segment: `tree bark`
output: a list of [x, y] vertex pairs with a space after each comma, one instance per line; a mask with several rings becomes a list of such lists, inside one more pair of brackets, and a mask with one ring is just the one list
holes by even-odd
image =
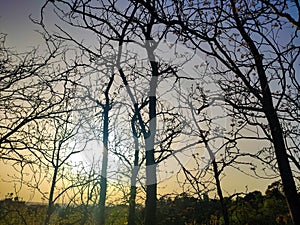
[[282, 180], [284, 192], [287, 200], [292, 217], [293, 223], [296, 225], [300, 225], [300, 204], [295, 183], [292, 171], [289, 163], [288, 156], [284, 141], [283, 133], [278, 116], [273, 103], [272, 96], [267, 77], [264, 69], [263, 62], [263, 56], [259, 52], [254, 42], [246, 31], [241, 22], [237, 12], [235, 0], [231, 0], [232, 10], [235, 20], [237, 24], [237, 28], [241, 34], [244, 39], [247, 43], [255, 61], [255, 64], [259, 78], [262, 98], [261, 99], [262, 106], [268, 122], [271, 132], [272, 139], [279, 170], [280, 175]]
[[282, 129], [276, 112], [273, 106], [274, 105], [270, 105], [265, 107], [265, 112], [271, 131], [275, 153], [279, 169], [279, 170], [283, 185], [283, 189], [287, 200], [292, 217], [293, 223], [296, 225], [300, 225], [300, 203], [297, 191], [292, 172], [288, 158], [288, 155], [285, 146]]
[[145, 225], [156, 225], [156, 218], [157, 194], [157, 190], [156, 169], [156, 165], [154, 159], [154, 149], [149, 149], [151, 150], [146, 150], [146, 196], [145, 217]]
[[157, 195], [157, 184], [156, 169], [156, 165], [154, 153], [155, 142], [156, 126], [157, 126], [156, 121], [156, 110], [157, 100], [156, 93], [158, 78], [158, 64], [155, 59], [153, 52], [153, 47], [147, 46], [148, 55], [151, 65], [152, 72], [152, 76], [150, 81], [149, 102], [149, 133], [145, 136], [146, 152], [146, 195], [145, 218], [145, 225], [156, 225], [156, 217]]
[[107, 184], [107, 176], [108, 156], [108, 141], [109, 129], [108, 131], [109, 117], [108, 113], [109, 111], [109, 102], [108, 100], [108, 104], [105, 105], [103, 115], [104, 119], [103, 132], [103, 154], [101, 171], [100, 190], [99, 209], [99, 214], [97, 220], [97, 224], [100, 225], [104, 225], [105, 223], [105, 204], [106, 200]]
[[128, 223], [128, 225], [135, 225], [136, 215], [135, 206], [136, 208], [136, 186], [132, 185], [131, 186], [130, 191], [129, 206]]

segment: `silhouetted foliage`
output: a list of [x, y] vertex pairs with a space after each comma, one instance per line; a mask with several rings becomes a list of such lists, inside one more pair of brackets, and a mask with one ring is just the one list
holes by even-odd
[[[228, 197], [224, 198], [228, 207], [230, 224], [235, 225], [268, 225], [283, 224], [288, 225], [292, 224], [285, 198], [282, 191], [280, 182], [271, 183], [263, 195], [260, 191], [255, 191], [244, 194], [239, 194], [232, 198]], [[183, 193], [176, 196], [166, 195], [158, 199], [157, 206], [157, 220], [159, 225], [190, 225], [225, 224], [222, 215], [222, 211], [219, 200], [210, 198], [206, 193], [200, 198], [193, 197], [186, 193]], [[0, 225], [9, 224], [43, 224], [45, 218], [47, 213], [47, 205], [39, 204], [28, 204], [22, 201], [15, 200], [9, 196], [0, 202]], [[52, 219], [50, 224], [58, 224], [62, 225], [73, 224], [82, 224], [80, 222], [84, 216], [85, 208], [88, 207], [88, 217], [83, 224], [89, 224], [93, 225], [96, 224], [95, 218], [92, 212], [97, 212], [97, 205], [91, 205], [87, 206], [81, 205], [76, 206], [66, 205], [66, 206], [55, 204]], [[126, 224], [128, 215], [128, 205], [112, 205], [106, 207], [106, 224]], [[136, 212], [136, 224], [141, 225], [143, 224], [144, 209], [141, 205], [137, 205]]]

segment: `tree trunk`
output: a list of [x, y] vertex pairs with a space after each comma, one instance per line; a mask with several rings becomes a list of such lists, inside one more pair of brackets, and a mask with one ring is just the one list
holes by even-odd
[[[209, 154], [211, 162], [212, 162], [214, 175], [215, 181], [216, 181], [217, 193], [219, 197], [220, 202], [225, 225], [229, 225], [229, 219], [227, 207], [224, 201], [223, 193], [222, 192], [221, 183], [219, 177], [219, 172], [217, 163], [215, 159], [215, 155], [211, 148], [209, 144], [209, 142], [204, 134], [204, 133], [201, 128], [196, 121], [195, 114], [193, 110], [192, 112], [192, 116], [194, 121], [195, 121], [197, 128], [200, 132], [200, 136], [204, 144], [206, 149]], [[191, 105], [192, 109], [194, 108]]]
[[214, 173], [214, 177], [216, 182], [217, 191], [219, 198], [220, 202], [225, 225], [229, 225], [229, 219], [227, 207], [226, 202], [225, 204], [223, 195], [220, 181], [219, 177], [219, 173], [216, 161], [213, 159], [212, 161]]
[[54, 203], [53, 201], [54, 193], [56, 182], [58, 170], [58, 166], [55, 166], [54, 170], [53, 175], [50, 191], [49, 195], [48, 206], [46, 216], [44, 223], [44, 225], [48, 225], [50, 222], [50, 218], [54, 210]]
[[[209, 145], [207, 140], [203, 133], [204, 132], [200, 132], [203, 143], [204, 142], [206, 149], [208, 152], [210, 156], [211, 161], [212, 161], [214, 176], [216, 182], [217, 192], [220, 202], [225, 225], [229, 225], [229, 219], [227, 207], [224, 201], [223, 193], [222, 192], [221, 183], [220, 183], [218, 167], [215, 158], [215, 156]], [[198, 129], [200, 129], [200, 128], [198, 125]]]
[[263, 62], [263, 58], [256, 46], [254, 42], [246, 31], [239, 17], [238, 12], [235, 1], [231, 0], [232, 10], [235, 20], [237, 24], [237, 28], [248, 45], [252, 55], [255, 61], [255, 64], [259, 78], [262, 96], [260, 100], [265, 114], [270, 128], [277, 161], [280, 175], [282, 180], [284, 192], [287, 200], [292, 217], [293, 223], [296, 225], [300, 225], [300, 204], [295, 183], [293, 178], [293, 174], [289, 163], [288, 156], [284, 141], [283, 133], [278, 116], [273, 103], [272, 96], [268, 81], [267, 76], [264, 69]]
[[135, 225], [136, 215], [135, 209], [136, 205], [136, 186], [131, 185], [130, 191], [129, 208], [128, 221], [128, 225]]
[[156, 166], [154, 160], [154, 150], [148, 150], [146, 153], [146, 196], [145, 217], [145, 225], [156, 225], [156, 219], [157, 191], [156, 170]]
[[109, 132], [108, 128], [109, 120], [109, 114], [108, 116], [109, 110], [109, 100], [104, 107], [103, 117], [104, 121], [103, 130], [103, 155], [101, 171], [100, 189], [99, 210], [99, 214], [97, 217], [97, 225], [104, 225], [105, 223], [105, 204], [106, 200], [107, 184], [107, 176], [108, 156], [108, 138]]
[[275, 153], [279, 169], [280, 175], [282, 180], [284, 192], [287, 200], [292, 217], [293, 223], [296, 225], [300, 225], [300, 203], [292, 172], [289, 162], [284, 142], [283, 134], [277, 114], [274, 108], [271, 107], [266, 109], [265, 113], [268, 120], [271, 131]]
[[136, 118], [135, 116], [132, 122], [132, 127], [134, 140], [135, 150], [134, 165], [132, 170], [131, 181], [130, 195], [129, 202], [129, 208], [128, 221], [128, 225], [135, 225], [136, 215], [135, 206], [136, 208], [136, 192], [137, 188], [136, 185], [136, 181], [139, 169], [139, 149], [138, 136], [134, 126]]
[[158, 78], [158, 64], [155, 59], [152, 49], [148, 45], [147, 50], [150, 61], [152, 70], [152, 75], [150, 83], [149, 100], [149, 133], [145, 136], [146, 154], [146, 195], [145, 218], [145, 225], [156, 225], [156, 217], [157, 195], [157, 184], [156, 169], [156, 165], [154, 153], [155, 142], [156, 126], [157, 126], [156, 121], [156, 106], [157, 104], [156, 93]]

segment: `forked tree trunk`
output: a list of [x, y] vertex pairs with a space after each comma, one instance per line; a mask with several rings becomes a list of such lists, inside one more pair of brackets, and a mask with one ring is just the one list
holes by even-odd
[[[212, 150], [209, 145], [207, 140], [203, 133], [204, 132], [200, 132], [202, 140], [204, 143], [207, 151], [208, 151], [212, 164], [213, 168], [214, 176], [216, 182], [217, 194], [218, 194], [221, 206], [223, 218], [224, 218], [224, 223], [225, 225], [229, 225], [229, 217], [227, 207], [224, 201], [223, 193], [222, 191], [221, 184], [219, 176], [219, 172], [217, 163], [215, 159], [215, 156]], [[197, 128], [200, 129], [200, 127]]]
[[216, 181], [217, 194], [218, 194], [221, 206], [223, 218], [224, 218], [224, 223], [225, 225], [229, 225], [229, 217], [227, 208], [226, 203], [225, 204], [221, 186], [220, 177], [219, 179], [220, 172], [219, 172], [217, 163], [215, 159], [215, 155], [209, 144], [209, 142], [203, 132], [200, 126], [196, 121], [195, 114], [193, 110], [195, 108], [191, 105], [190, 105], [192, 112], [192, 117], [196, 124], [196, 126], [199, 131], [201, 139], [204, 144], [207, 151], [210, 157], [210, 159], [212, 163], [215, 181]]

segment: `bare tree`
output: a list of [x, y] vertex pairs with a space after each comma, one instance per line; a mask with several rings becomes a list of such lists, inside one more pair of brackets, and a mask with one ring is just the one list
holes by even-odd
[[[84, 150], [86, 143], [77, 143], [74, 139], [75, 135], [79, 136], [78, 132], [80, 128], [81, 121], [74, 126], [70, 120], [70, 115], [67, 115], [67, 118], [63, 121], [54, 121], [54, 133], [53, 138], [54, 139], [50, 140], [53, 144], [51, 149], [49, 153], [43, 154], [45, 160], [49, 162], [53, 168], [53, 172], [51, 176], [52, 180], [50, 184], [50, 189], [48, 199], [48, 208], [45, 221], [45, 225], [49, 224], [51, 215], [54, 210], [54, 204], [59, 197], [60, 197], [72, 187], [68, 186], [59, 193], [55, 196], [55, 190], [60, 189], [58, 186], [58, 183], [61, 182], [65, 175], [60, 173], [60, 172], [74, 154], [77, 154]], [[78, 141], [80, 137], [76, 137]], [[75, 143], [70, 143], [71, 140]], [[42, 153], [45, 151], [41, 151]]]
[[[69, 33], [65, 32], [63, 27], [57, 26], [62, 34], [58, 34], [54, 35], [56, 39], [65, 40], [76, 45], [76, 47], [80, 48], [83, 53], [86, 63], [84, 68], [82, 68], [81, 74], [85, 73], [82, 80], [74, 82], [82, 91], [81, 97], [92, 103], [91, 108], [100, 107], [102, 116], [99, 126], [103, 124], [101, 133], [102, 139], [103, 149], [100, 186], [99, 211], [97, 214], [97, 224], [105, 224], [105, 206], [107, 187], [107, 178], [109, 138], [109, 113], [112, 108], [114, 98], [117, 93], [111, 94], [114, 88], [113, 85], [115, 75], [114, 54], [110, 48], [111, 46], [107, 45], [105, 40], [99, 35], [99, 49], [88, 48], [84, 43], [74, 37]], [[70, 24], [75, 27], [86, 29], [93, 28], [86, 25], [78, 25], [71, 20], [75, 18], [69, 17], [72, 14], [84, 15], [83, 22], [87, 24], [87, 18], [94, 19], [90, 11], [84, 7], [89, 7], [87, 3], [82, 2], [82, 3], [73, 2], [57, 1], [56, 4], [64, 4], [71, 8], [70, 14], [66, 15], [57, 5], [55, 5], [57, 12], [55, 12], [60, 19], [65, 22]], [[41, 21], [37, 22], [45, 28], [45, 22], [43, 19], [43, 11], [42, 16]], [[42, 12], [45, 8], [49, 2], [47, 2], [42, 9]], [[92, 127], [96, 128], [93, 123]], [[47, 29], [43, 31], [47, 33]], [[91, 68], [89, 72], [87, 68]], [[103, 31], [97, 31], [101, 33]], [[105, 38], [105, 33], [103, 33], [103, 34]]]
[[[104, 88], [103, 93], [98, 94], [100, 95], [98, 98], [96, 90], [93, 94], [91, 94], [92, 86], [86, 86], [86, 84], [82, 84], [84, 88], [87, 93], [87, 98], [97, 105], [97, 107], [101, 107], [102, 119], [103, 123], [102, 130], [102, 142], [103, 146], [102, 157], [101, 175], [100, 182], [100, 196], [98, 206], [99, 204], [99, 213], [97, 216], [97, 221], [101, 224], [105, 224], [105, 207], [107, 188], [107, 181], [108, 171], [107, 173], [108, 165], [109, 135], [110, 131], [109, 126], [109, 117], [110, 119], [109, 113], [111, 110], [113, 105], [113, 101], [110, 93], [113, 88], [114, 76], [114, 66], [112, 65], [104, 68], [104, 77], [108, 76], [108, 83]], [[104, 101], [100, 100], [102, 94], [104, 95]], [[99, 76], [101, 72], [100, 70], [97, 75]]]
[[[242, 1], [221, 1], [212, 3], [208, 1], [161, 3], [156, 3], [161, 8], [154, 10], [153, 5], [145, 1], [137, 1], [142, 4], [161, 22], [174, 27], [177, 34], [181, 34], [182, 39], [185, 44], [200, 51], [211, 60], [211, 66], [216, 74], [222, 74], [224, 78], [218, 81], [225, 93], [225, 100], [236, 110], [247, 114], [249, 123], [253, 117], [257, 119], [256, 126], [267, 126], [269, 130], [263, 129], [272, 142], [278, 168], [283, 184], [285, 193], [295, 225], [300, 223], [300, 206], [286, 145], [285, 144], [281, 108], [288, 90], [290, 85], [294, 85], [293, 80], [295, 62], [298, 57], [299, 47], [296, 42], [297, 31], [282, 19], [272, 13], [276, 8], [269, 7], [257, 1], [250, 2]], [[273, 6], [280, 7], [278, 3], [283, 2], [287, 7], [287, 1], [278, 1]], [[281, 35], [285, 35], [285, 43], [282, 43]], [[285, 19], [292, 20], [285, 15]], [[290, 113], [284, 113], [286, 117]], [[296, 9], [300, 8], [295, 4]]]
[[[41, 194], [48, 200], [48, 210], [44, 224], [48, 224], [56, 201], [72, 189], [82, 184], [69, 183], [67, 176], [72, 174], [69, 168], [71, 158], [85, 148], [82, 133], [83, 118], [80, 118], [80, 113], [87, 108], [85, 104], [79, 104], [81, 97], [76, 91], [78, 82], [82, 77], [78, 70], [79, 66], [82, 66], [82, 58], [75, 54], [74, 58], [66, 57], [71, 49], [66, 47], [62, 41], [55, 41], [44, 33], [46, 49], [33, 49], [24, 53], [18, 53], [5, 47], [5, 35], [1, 36], [1, 70], [1, 116], [1, 154], [2, 159], [15, 162], [12, 166], [16, 169], [17, 175], [12, 177], [13, 181], [20, 184], [20, 188], [25, 184]], [[44, 182], [49, 182], [50, 186], [48, 195], [43, 188]], [[32, 176], [26, 178], [28, 170], [32, 172]], [[75, 135], [78, 140], [74, 140]]]
[[[29, 148], [31, 144], [24, 136], [34, 136], [30, 130], [30, 126], [35, 124], [39, 120], [51, 117], [60, 116], [59, 105], [65, 100], [63, 90], [60, 94], [55, 87], [59, 85], [60, 81], [66, 84], [68, 79], [72, 79], [72, 73], [73, 69], [63, 58], [66, 53], [62, 42], [53, 42], [49, 41], [48, 46], [49, 48], [44, 51], [37, 49], [33, 49], [23, 53], [19, 53], [5, 47], [5, 41], [6, 35], [1, 34], [0, 40], [1, 62], [1, 71], [0, 86], [1, 94], [0, 98], [1, 118], [0, 136], [1, 156], [2, 159], [24, 162], [31, 160], [26, 157], [26, 152]], [[53, 68], [57, 66], [55, 70]]]
[[[211, 163], [213, 168], [213, 175], [215, 182], [217, 192], [220, 202], [225, 225], [230, 225], [228, 212], [221, 185], [221, 173], [224, 169], [224, 163], [222, 168], [220, 169], [217, 162], [217, 154], [222, 155], [220, 152], [224, 146], [223, 140], [221, 144], [217, 144], [218, 139], [224, 139], [225, 132], [223, 131], [227, 128], [224, 127], [225, 124], [219, 124], [215, 120], [221, 119], [225, 120], [224, 115], [219, 115], [214, 118], [208, 115], [208, 112], [206, 112], [206, 109], [213, 111], [213, 100], [209, 103], [208, 98], [204, 92], [204, 89], [196, 85], [196, 86], [192, 94], [190, 99], [186, 99], [188, 104], [191, 111], [192, 123], [194, 123], [195, 128], [197, 134], [200, 141], [203, 145], [209, 156], [209, 163]], [[196, 106], [192, 99], [196, 100], [196, 101], [201, 103]], [[202, 179], [208, 179], [205, 177], [201, 178], [197, 178], [200, 183]], [[194, 159], [198, 158], [195, 154]], [[227, 160], [226, 166], [229, 164]], [[213, 98], [211, 93], [211, 97]]]
[[[156, 28], [156, 20], [150, 15], [143, 14], [138, 11], [138, 7], [134, 4], [128, 4], [128, 6], [121, 6], [119, 1], [105, 2], [99, 2], [96, 7], [88, 2], [79, 2], [55, 1], [54, 6], [58, 15], [62, 20], [76, 28], [87, 30], [97, 37], [96, 47], [91, 48], [83, 41], [78, 40], [70, 33], [66, 32], [63, 27], [58, 27], [62, 35], [55, 35], [62, 39], [71, 41], [88, 53], [90, 56], [90, 60], [98, 60], [109, 61], [115, 64], [132, 105], [133, 103], [138, 122], [145, 142], [146, 172], [146, 211], [145, 218], [146, 224], [155, 224], [156, 195], [157, 193], [156, 168], [155, 151], [155, 136], [157, 128], [156, 112], [157, 102], [157, 89], [159, 78], [162, 78], [162, 74], [171, 73], [170, 67], [164, 68], [159, 65], [155, 53], [156, 48], [165, 35], [165, 30], [158, 35], [158, 41], [154, 40], [158, 32]], [[134, 87], [131, 86], [135, 79], [143, 79], [146, 86], [148, 102], [148, 109], [141, 113], [139, 111], [139, 99], [136, 99], [133, 94]], [[140, 56], [139, 54], [129, 50], [127, 44], [134, 45], [146, 54], [148, 60], [143, 60], [147, 67], [145, 70], [142, 65], [139, 70], [132, 70], [137, 75], [130, 75], [125, 67], [128, 65], [132, 69], [136, 64], [135, 58]], [[82, 18], [81, 22], [73, 18], [78, 17]], [[63, 8], [58, 5], [63, 4]], [[110, 52], [110, 57], [106, 52]], [[116, 45], [116, 49], [112, 48]]]
[[[71, 114], [63, 115], [59, 118], [40, 120], [35, 128], [37, 141], [31, 139], [36, 143], [30, 148], [31, 158], [35, 158], [35, 163], [21, 166], [20, 173], [13, 177], [16, 182], [31, 188], [34, 192], [37, 191], [47, 200], [48, 206], [44, 224], [49, 224], [51, 216], [55, 209], [54, 204], [73, 188], [82, 185], [82, 183], [72, 183], [68, 177], [73, 175], [71, 174], [76, 172], [72, 170], [72, 158], [84, 150], [87, 142], [83, 138], [83, 134], [81, 133], [82, 125], [82, 121], [73, 113]], [[48, 190], [45, 190], [45, 185], [47, 186]], [[25, 174], [30, 173], [30, 176]]]

